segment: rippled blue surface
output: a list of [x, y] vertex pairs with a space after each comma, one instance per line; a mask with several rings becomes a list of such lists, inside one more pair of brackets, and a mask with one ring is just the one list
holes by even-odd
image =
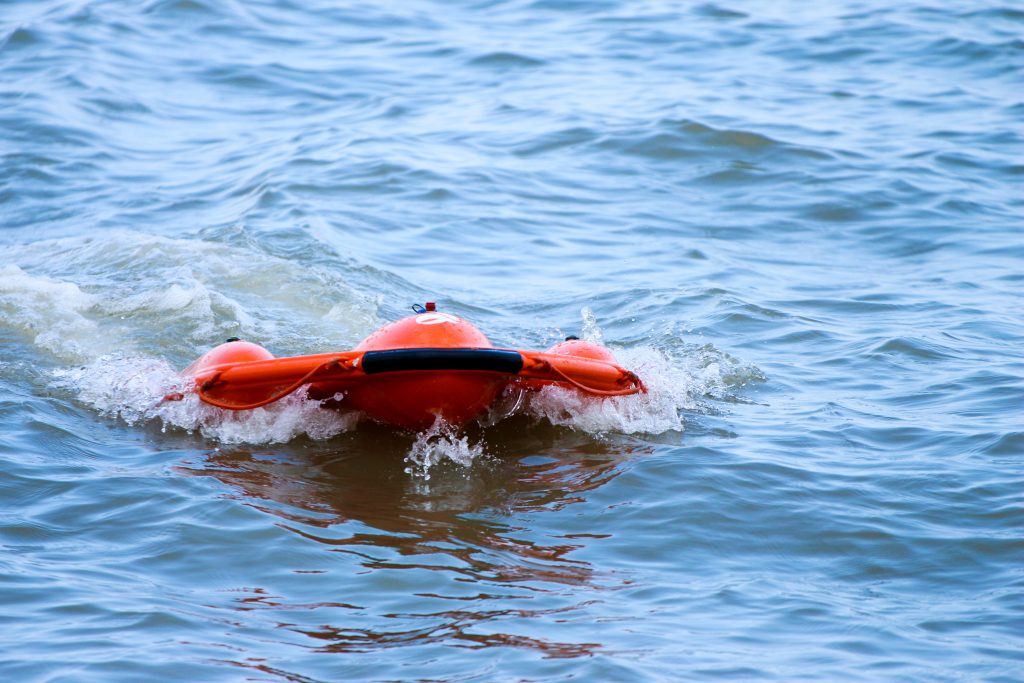
[[[1022, 72], [1024, 12], [1012, 2], [653, 3], [616, 1], [384, 2], [158, 0], [148, 2], [21, 0], [0, 5], [0, 678], [12, 681], [527, 681], [807, 680], [1018, 681], [1024, 678], [1024, 457]], [[164, 379], [212, 344], [239, 334], [284, 354], [343, 349], [426, 298], [477, 323], [499, 345], [541, 348], [569, 333], [599, 335], [658, 389], [649, 401], [593, 411], [556, 403], [441, 442], [341, 420], [303, 403], [231, 423], [187, 406], [172, 414], [155, 405]]]

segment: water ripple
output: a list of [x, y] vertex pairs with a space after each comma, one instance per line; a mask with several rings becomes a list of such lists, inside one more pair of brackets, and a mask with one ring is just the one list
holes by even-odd
[[[755, 3], [727, 0], [681, 5], [551, 0], [392, 3], [366, 8], [329, 2], [164, 0], [131, 3], [11, 0], [0, 13], [0, 545], [7, 650], [3, 680], [511, 680], [657, 680], [731, 677], [746, 680], [1020, 680], [1021, 541], [1021, 256], [1020, 10], [1011, 3]], [[552, 391], [465, 432], [407, 435], [356, 422], [303, 400], [234, 419], [196, 405], [156, 408], [173, 371], [228, 335], [255, 338], [279, 354], [348, 349], [372, 329], [428, 299], [479, 324], [497, 345], [545, 348], [569, 335], [600, 336], [656, 390], [636, 403], [583, 404]]]

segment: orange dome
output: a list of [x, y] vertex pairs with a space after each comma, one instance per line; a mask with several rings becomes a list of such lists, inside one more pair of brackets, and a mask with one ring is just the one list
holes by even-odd
[[[459, 370], [440, 373], [415, 371], [376, 375], [374, 382], [355, 385], [348, 389], [340, 405], [363, 411], [373, 419], [413, 430], [422, 430], [430, 427], [438, 417], [454, 426], [461, 426], [484, 413], [508, 381], [508, 375], [482, 370]], [[440, 348], [494, 348], [486, 336], [470, 323], [452, 314], [430, 311], [398, 320], [383, 327], [366, 338], [356, 347], [356, 351], [377, 351], [399, 349]]]

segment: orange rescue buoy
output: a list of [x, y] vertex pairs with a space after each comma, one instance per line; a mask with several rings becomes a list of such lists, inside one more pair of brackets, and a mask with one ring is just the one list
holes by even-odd
[[[431, 302], [422, 312], [391, 323], [372, 333], [352, 351], [275, 359], [270, 352], [256, 344], [233, 339], [212, 349], [187, 367], [181, 374], [193, 378], [195, 393], [207, 404], [231, 410], [248, 410], [272, 403], [306, 385], [309, 397], [316, 400], [337, 399], [329, 405], [360, 411], [379, 422], [411, 430], [427, 429], [439, 418], [454, 426], [462, 426], [485, 413], [504, 389], [514, 385], [531, 392], [552, 384], [571, 388], [597, 398], [646, 392], [643, 382], [633, 373], [618, 365], [608, 348], [572, 337], [544, 352], [498, 349], [473, 324], [452, 314], [437, 311]], [[181, 395], [167, 395], [166, 400], [180, 399]]]

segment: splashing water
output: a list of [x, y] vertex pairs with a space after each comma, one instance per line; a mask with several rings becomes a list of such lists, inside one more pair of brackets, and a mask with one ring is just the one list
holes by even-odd
[[[708, 344], [699, 346], [676, 344], [663, 349], [648, 345], [638, 347], [613, 349], [618, 361], [643, 379], [648, 393], [598, 399], [568, 388], [549, 386], [526, 399], [525, 412], [536, 419], [546, 420], [552, 424], [596, 435], [608, 433], [653, 434], [684, 430], [683, 414], [687, 412], [704, 413], [713, 411], [706, 400], [735, 401], [734, 388], [766, 379], [756, 367], [743, 363]], [[603, 343], [603, 333], [591, 308], [583, 307], [581, 311], [583, 338], [596, 343]]]
[[103, 350], [106, 342], [97, 332], [97, 325], [84, 314], [97, 303], [97, 298], [83, 291], [75, 284], [28, 273], [15, 264], [0, 267], [0, 310], [5, 326], [31, 338], [37, 346], [64, 360], [81, 360]]
[[18, 264], [0, 265], [0, 325], [32, 340], [37, 347], [63, 361], [83, 363], [124, 348], [143, 350], [164, 346], [169, 338], [184, 352], [196, 351], [228, 336], [244, 336], [297, 352], [301, 349], [348, 345], [379, 324], [374, 298], [361, 294], [348, 281], [359, 274], [344, 268], [336, 270], [308, 266], [256, 249], [193, 238], [170, 238], [121, 231], [92, 237], [63, 238], [10, 246], [4, 256]]
[[599, 326], [596, 316], [589, 306], [584, 306], [581, 310], [581, 315], [583, 320], [582, 329], [582, 338], [588, 341], [603, 345], [603, 333]]
[[97, 409], [101, 414], [122, 419], [130, 425], [159, 419], [166, 430], [170, 426], [226, 443], [246, 443], [250, 444], [283, 443], [302, 435], [319, 440], [327, 439], [353, 429], [360, 419], [359, 413], [345, 413], [321, 407], [323, 402], [310, 400], [298, 392], [268, 406], [247, 411], [227, 411], [204, 404], [195, 393], [186, 393], [181, 401], [165, 401], [163, 397], [171, 392], [184, 392], [187, 384], [166, 361], [138, 356], [108, 355], [82, 368], [54, 370], [55, 386], [74, 392], [81, 401]]
[[407, 465], [405, 472], [419, 475], [425, 480], [430, 480], [431, 469], [443, 462], [452, 462], [464, 467], [469, 467], [478, 458], [486, 454], [481, 443], [470, 444], [468, 436], [460, 436], [458, 430], [438, 418], [429, 429], [419, 434], [406, 456]]
[[681, 411], [697, 408], [692, 395], [693, 377], [672, 363], [666, 355], [649, 348], [616, 351], [619, 361], [643, 378], [648, 390], [645, 394], [599, 398], [585, 395], [573, 389], [556, 386], [549, 386], [529, 397], [526, 403], [526, 412], [533, 418], [546, 420], [552, 424], [594, 434], [613, 432], [633, 434], [642, 433], [653, 434], [683, 430]]
[[704, 399], [730, 400], [732, 386], [763, 378], [756, 370], [743, 365], [710, 347], [704, 347], [691, 357], [679, 357], [649, 346], [629, 349], [616, 349], [616, 356], [621, 363], [644, 379], [648, 393], [597, 399], [568, 388], [549, 386], [526, 399], [526, 412], [534, 418], [546, 420], [552, 424], [596, 435], [613, 432], [628, 434], [659, 434], [672, 431], [684, 431], [684, 412], [704, 413], [710, 410]]

